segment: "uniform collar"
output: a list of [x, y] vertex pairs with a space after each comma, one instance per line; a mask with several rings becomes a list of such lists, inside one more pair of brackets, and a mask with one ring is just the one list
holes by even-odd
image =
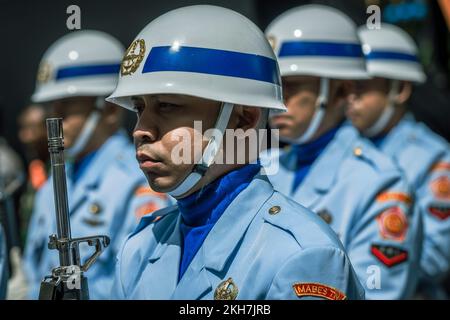
[[[163, 281], [159, 276], [158, 282], [164, 281], [164, 287], [169, 288], [157, 298], [188, 299], [200, 298], [205, 292], [209, 292], [212, 287], [209, 271], [221, 272], [232, 257], [232, 254], [260, 209], [274, 192], [272, 186], [264, 174], [260, 171], [250, 183], [231, 203], [211, 230], [183, 276], [177, 285], [179, 266], [181, 255], [181, 235], [180, 231], [181, 215], [179, 214], [170, 232], [164, 235], [148, 260], [151, 265], [148, 270], [151, 279], [160, 274], [165, 274]], [[169, 260], [171, 266], [165, 265]], [[186, 297], [186, 292], [189, 292], [189, 297]]]
[[405, 137], [408, 139], [415, 139], [415, 131], [410, 129], [414, 128], [415, 121], [414, 116], [410, 113], [406, 113], [396, 126], [390, 130], [390, 131], [386, 136], [383, 143], [380, 147], [380, 149], [388, 154], [395, 154], [395, 151], [401, 149], [405, 142]]
[[304, 206], [309, 207], [315, 202], [332, 187], [342, 163], [349, 153], [350, 155], [355, 142], [359, 137], [358, 133], [348, 122], [340, 127], [333, 139], [328, 145], [312, 166], [309, 173], [294, 194], [294, 198], [299, 200]]

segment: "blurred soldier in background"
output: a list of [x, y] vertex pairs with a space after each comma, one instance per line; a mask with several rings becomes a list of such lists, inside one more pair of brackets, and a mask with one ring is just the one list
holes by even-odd
[[328, 223], [338, 234], [366, 291], [366, 299], [397, 299], [410, 298], [414, 292], [416, 275], [414, 271], [418, 264], [421, 226], [419, 216], [411, 208], [410, 190], [403, 175], [393, 162], [375, 148], [349, 124], [345, 122], [345, 106], [353, 85], [352, 79], [368, 79], [363, 55], [357, 33], [356, 25], [343, 13], [333, 8], [319, 5], [306, 5], [289, 10], [273, 21], [267, 29], [266, 34], [273, 45], [279, 61], [282, 78], [283, 92], [288, 112], [271, 117], [271, 126], [280, 130], [280, 138], [292, 145], [286, 150], [271, 150], [264, 161], [269, 166], [279, 163], [280, 168], [277, 174], [268, 176], [275, 188], [314, 211]]
[[[75, 238], [95, 234], [108, 235], [111, 239], [110, 245], [88, 272], [90, 295], [92, 299], [109, 298], [114, 272], [115, 259], [120, 245], [125, 236], [134, 229], [136, 222], [144, 215], [166, 205], [167, 196], [152, 192], [146, 185], [145, 178], [137, 167], [133, 146], [121, 127], [122, 110], [103, 99], [114, 90], [124, 48], [116, 39], [105, 33], [97, 31], [77, 31], [64, 36], [51, 45], [42, 58], [37, 78], [36, 89], [32, 97], [33, 102], [44, 103], [52, 116], [63, 118], [64, 141], [67, 152], [67, 182], [72, 233]], [[50, 178], [37, 194], [29, 230], [25, 253], [25, 270], [30, 287], [29, 298], [37, 298], [40, 282], [58, 263], [58, 253], [47, 249], [48, 235], [56, 232], [53, 198], [53, 187]], [[80, 247], [81, 257], [87, 257], [88, 247]]]
[[[20, 158], [7, 144], [5, 140], [0, 135], [0, 298], [4, 298], [6, 293], [6, 287], [11, 267], [14, 275], [15, 267], [14, 261], [19, 260], [20, 248], [19, 234], [17, 226], [17, 219], [13, 196], [16, 192], [23, 184], [25, 180], [25, 175]], [[9, 261], [13, 262], [10, 265]]]
[[352, 97], [347, 114], [356, 128], [371, 140], [382, 151], [393, 159], [404, 171], [415, 192], [415, 204], [421, 215], [424, 223], [424, 239], [421, 258], [421, 289], [426, 296], [433, 298], [446, 298], [444, 291], [438, 284], [450, 270], [450, 147], [447, 141], [430, 130], [425, 124], [417, 122], [409, 111], [407, 105], [413, 89], [413, 83], [423, 83], [426, 78], [417, 55], [417, 48], [412, 38], [403, 30], [393, 25], [382, 24], [380, 30], [369, 30], [363, 25], [359, 33], [362, 40], [367, 63], [367, 68], [373, 79], [358, 82], [356, 92]]
[[28, 168], [28, 179], [26, 187], [20, 198], [19, 217], [19, 225], [21, 246], [24, 247], [26, 239], [26, 234], [33, 207], [36, 192], [44, 185], [47, 179], [49, 166], [48, 162], [49, 154], [47, 147], [47, 140], [45, 118], [46, 120], [46, 111], [42, 105], [33, 104], [26, 107], [21, 113], [18, 119], [19, 132], [18, 135], [20, 141], [24, 147], [25, 151], [25, 156]]

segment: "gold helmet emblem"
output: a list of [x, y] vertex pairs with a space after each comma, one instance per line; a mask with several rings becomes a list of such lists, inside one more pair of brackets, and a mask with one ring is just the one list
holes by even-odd
[[145, 41], [142, 39], [137, 39], [130, 45], [125, 54], [122, 61], [121, 68], [121, 76], [130, 75], [134, 73], [137, 69], [142, 61], [144, 57], [146, 48], [145, 45]]
[[45, 62], [44, 62], [40, 64], [37, 75], [37, 81], [40, 83], [44, 83], [50, 80], [51, 74], [51, 67], [49, 63]]
[[269, 35], [268, 34], [267, 39], [271, 46], [273, 50], [275, 50], [276, 44], [276, 40], [275, 36], [271, 35]]

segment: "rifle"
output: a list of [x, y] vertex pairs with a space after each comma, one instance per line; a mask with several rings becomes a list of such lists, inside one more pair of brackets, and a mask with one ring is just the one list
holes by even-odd
[[[110, 240], [107, 236], [101, 235], [71, 239], [71, 233], [66, 178], [64, 156], [64, 151], [62, 122], [62, 118], [51, 118], [46, 119], [48, 142], [53, 180], [54, 195], [57, 229], [57, 234], [50, 235], [49, 239], [48, 248], [58, 250], [60, 266], [53, 269], [51, 275], [45, 277], [41, 283], [39, 296], [39, 300], [89, 300], [88, 282], [84, 274], [109, 244]], [[79, 248], [80, 243], [86, 243], [90, 246], [95, 246], [95, 252], [88, 258], [84, 264], [81, 263]]]

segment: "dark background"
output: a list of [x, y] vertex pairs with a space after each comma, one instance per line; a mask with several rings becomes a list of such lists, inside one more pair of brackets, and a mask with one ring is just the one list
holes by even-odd
[[[403, 27], [414, 36], [420, 47], [421, 59], [425, 66], [429, 79], [425, 85], [417, 87], [411, 102], [411, 108], [417, 117], [446, 138], [450, 139], [449, 32], [437, 2], [433, 0], [385, 0], [307, 1], [280, 0], [276, 1], [246, 0], [188, 1], [174, 0], [159, 1], [139, 0], [112, 1], [100, 0], [56, 0], [50, 1], [0, 0], [0, 135], [3, 135], [15, 150], [22, 154], [22, 150], [18, 141], [16, 118], [21, 109], [28, 104], [34, 88], [35, 77], [40, 58], [50, 44], [63, 35], [70, 32], [66, 27], [67, 14], [65, 9], [73, 3], [81, 8], [81, 29], [98, 29], [109, 33], [118, 38], [126, 48], [138, 32], [154, 18], [172, 9], [193, 4], [214, 4], [232, 9], [250, 18], [263, 30], [277, 15], [294, 6], [310, 3], [328, 4], [342, 10], [352, 17], [359, 26], [367, 20], [366, 7], [370, 4], [379, 4], [382, 8], [382, 17]], [[132, 127], [133, 115], [126, 122], [128, 130]]]

